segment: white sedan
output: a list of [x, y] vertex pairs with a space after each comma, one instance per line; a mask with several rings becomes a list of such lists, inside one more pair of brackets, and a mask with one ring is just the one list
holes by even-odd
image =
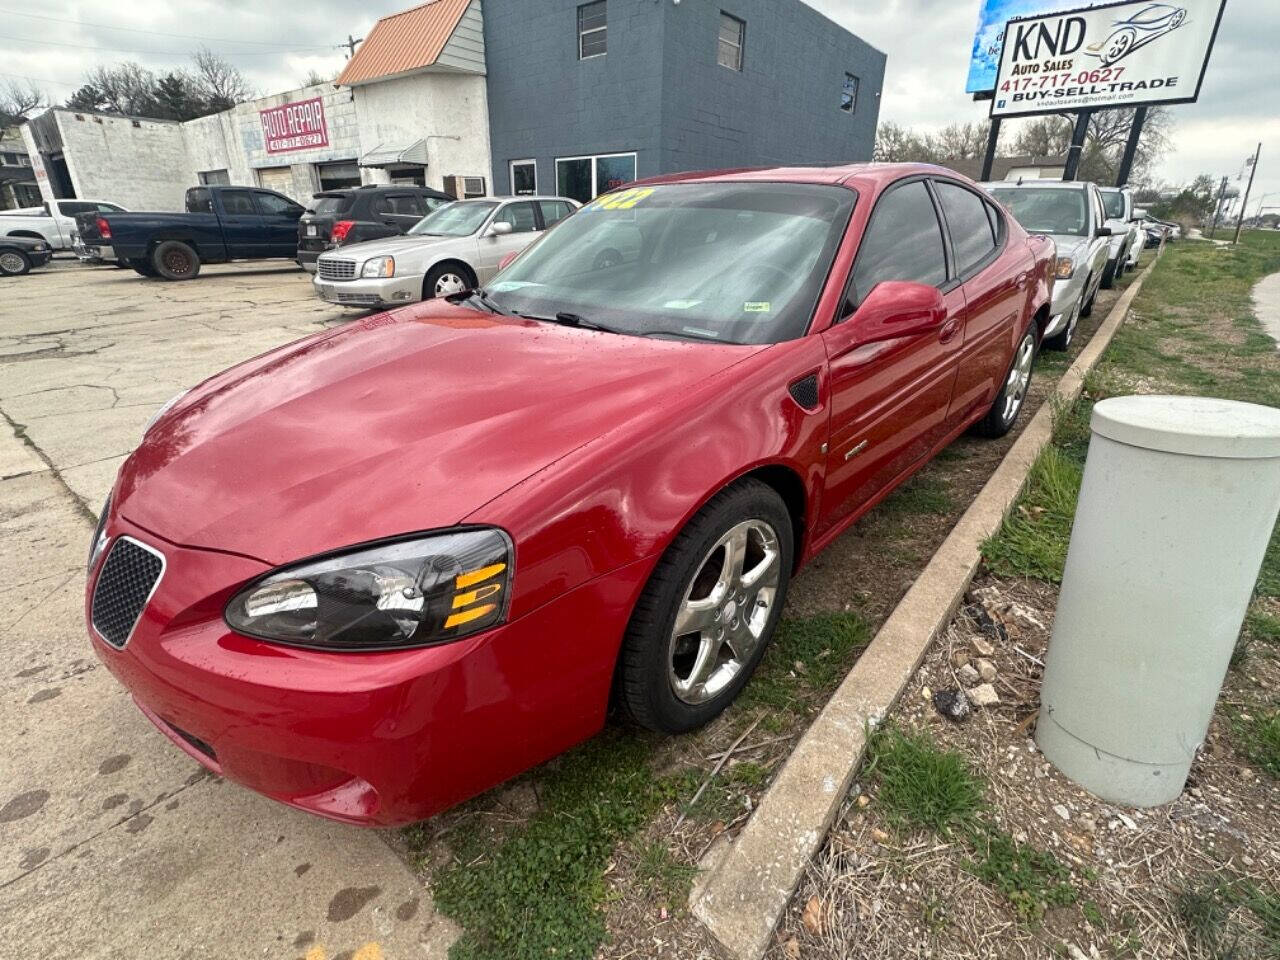
[[326, 252], [319, 257], [313, 283], [319, 297], [342, 306], [365, 307], [395, 306], [472, 289], [487, 283], [508, 255], [520, 252], [547, 229], [572, 213], [580, 205], [572, 199], [549, 196], [462, 199], [437, 209], [415, 224], [405, 235], [364, 242]]

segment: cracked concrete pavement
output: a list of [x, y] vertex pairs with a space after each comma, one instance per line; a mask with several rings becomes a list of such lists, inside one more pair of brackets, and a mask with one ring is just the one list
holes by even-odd
[[83, 623], [84, 562], [95, 515], [150, 415], [171, 395], [242, 359], [355, 316], [315, 300], [307, 276], [291, 266], [231, 265], [208, 268], [196, 281], [172, 284], [140, 278], [134, 272], [57, 260], [48, 269], [0, 284], [0, 640], [8, 658], [0, 682], [0, 953], [63, 958], [179, 958], [208, 956], [367, 960], [442, 957], [457, 932], [431, 909], [429, 892], [377, 833], [326, 822], [274, 803], [207, 773], [155, 730], [91, 652]]

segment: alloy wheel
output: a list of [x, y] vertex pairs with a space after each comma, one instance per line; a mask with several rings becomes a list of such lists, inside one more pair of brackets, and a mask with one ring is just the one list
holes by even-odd
[[683, 594], [670, 639], [668, 662], [669, 683], [676, 698], [695, 705], [713, 699], [743, 671], [762, 641], [777, 595], [781, 572], [781, 556], [776, 530], [763, 520], [753, 519], [738, 523], [716, 541], [697, 568]]
[[25, 266], [24, 260], [18, 253], [10, 252], [0, 253], [0, 272], [7, 274], [18, 274], [22, 272]]
[[1004, 423], [1011, 423], [1016, 417], [1025, 399], [1030, 382], [1035, 353], [1034, 337], [1028, 332], [1021, 341], [1005, 387], [1005, 403], [1003, 415]]
[[467, 285], [460, 275], [448, 272], [441, 275], [436, 281], [434, 295], [438, 297], [461, 292], [467, 289]]

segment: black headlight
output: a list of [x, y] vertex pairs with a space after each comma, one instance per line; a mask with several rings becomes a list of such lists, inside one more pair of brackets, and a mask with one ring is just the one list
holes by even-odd
[[422, 646], [455, 640], [493, 626], [506, 618], [514, 560], [512, 544], [504, 532], [489, 527], [419, 535], [371, 545], [285, 567], [249, 585], [230, 600], [223, 614], [228, 625], [237, 632], [267, 640], [317, 648], [362, 651]]

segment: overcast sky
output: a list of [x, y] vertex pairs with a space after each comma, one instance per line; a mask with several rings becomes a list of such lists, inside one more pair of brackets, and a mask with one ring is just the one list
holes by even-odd
[[[363, 37], [377, 17], [408, 7], [413, 0], [367, 0], [359, 4], [334, 0], [170, 0], [117, 0], [110, 4], [49, 0], [37, 6], [12, 0], [0, 0], [0, 79], [32, 78], [57, 102], [73, 92], [87, 67], [131, 58], [155, 70], [182, 64], [199, 40], [236, 63], [263, 94], [298, 86], [310, 69], [336, 74], [345, 56], [336, 46], [350, 34]], [[1175, 107], [1174, 150], [1157, 171], [1161, 179], [1181, 184], [1200, 172], [1235, 176], [1261, 139], [1263, 152], [1249, 213], [1264, 194], [1275, 192], [1266, 202], [1280, 204], [1280, 24], [1278, 0], [1229, 0], [1199, 103]], [[881, 118], [925, 130], [985, 116], [985, 105], [974, 104], [963, 91], [970, 47], [977, 18], [978, 0], [809, 0], [812, 5], [889, 55]]]

